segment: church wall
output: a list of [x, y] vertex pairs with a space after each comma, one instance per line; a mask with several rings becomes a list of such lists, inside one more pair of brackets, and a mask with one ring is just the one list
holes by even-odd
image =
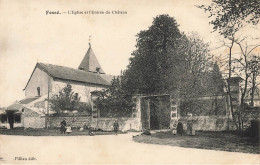
[[28, 97], [33, 97], [38, 96], [38, 93], [37, 88], [40, 87], [40, 95], [46, 95], [48, 92], [48, 79], [49, 77], [51, 82], [51, 79], [47, 73], [38, 68], [36, 68], [25, 90], [25, 96]]
[[[91, 84], [75, 82], [71, 81], [70, 83], [72, 87], [72, 89], [74, 93], [78, 93], [78, 95], [80, 98], [80, 102], [89, 102], [90, 104], [91, 98], [91, 93], [89, 93], [96, 90], [100, 90], [105, 89], [105, 87], [93, 85]], [[69, 81], [61, 80], [54, 80], [52, 84], [52, 93], [57, 93], [65, 87], [68, 82]]]

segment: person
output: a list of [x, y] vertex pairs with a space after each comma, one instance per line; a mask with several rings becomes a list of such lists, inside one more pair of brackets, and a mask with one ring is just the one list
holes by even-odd
[[117, 135], [118, 131], [119, 125], [117, 120], [116, 119], [113, 125], [115, 134]]
[[148, 130], [147, 129], [143, 130], [144, 131], [140, 134], [143, 135], [151, 135], [151, 132]]
[[65, 134], [66, 130], [66, 125], [67, 125], [65, 120], [64, 119], [61, 123], [61, 129], [60, 127], [61, 134]]
[[177, 127], [177, 133], [182, 136], [183, 132], [183, 124], [180, 122], [178, 122]]
[[94, 129], [90, 124], [89, 128], [89, 132], [87, 133], [91, 136], [94, 136]]
[[69, 134], [72, 132], [71, 126], [69, 124], [68, 127], [66, 129], [66, 133]]

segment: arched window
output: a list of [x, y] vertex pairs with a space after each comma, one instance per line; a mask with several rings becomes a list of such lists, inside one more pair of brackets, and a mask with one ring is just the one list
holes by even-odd
[[39, 97], [40, 95], [40, 87], [37, 87], [37, 91]]

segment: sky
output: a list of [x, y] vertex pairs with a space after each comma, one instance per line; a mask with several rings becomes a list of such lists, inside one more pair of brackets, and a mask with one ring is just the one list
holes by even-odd
[[[195, 1], [189, 0], [134, 0], [130, 1], [122, 0], [74, 0], [55, 1], [45, 0], [0, 0], [0, 92], [0, 106], [7, 106], [17, 100], [25, 98], [23, 90], [37, 62], [47, 63], [77, 68], [88, 49], [89, 37], [91, 35], [91, 46], [103, 69], [108, 74], [117, 75], [128, 66], [130, 55], [135, 50], [136, 36], [141, 30], [147, 30], [152, 23], [154, 17], [161, 14], [169, 14], [169, 16], [174, 17], [179, 25], [179, 29], [187, 34], [192, 32], [196, 32], [202, 37], [205, 42], [211, 42], [212, 47], [216, 46], [218, 36], [217, 33], [212, 33], [212, 27], [206, 14], [194, 5], [209, 4], [209, 0], [199, 0]], [[109, 10], [110, 14], [67, 14], [73, 12], [98, 11], [105, 12]], [[46, 14], [47, 11], [54, 12], [58, 11], [62, 14]], [[112, 11], [120, 11], [127, 14], [112, 14]]]

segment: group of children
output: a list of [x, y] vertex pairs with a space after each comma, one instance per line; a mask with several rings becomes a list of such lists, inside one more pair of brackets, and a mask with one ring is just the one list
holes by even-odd
[[66, 134], [64, 133], [70, 134], [72, 131], [70, 124], [68, 124], [68, 127], [66, 122], [64, 119], [61, 123], [61, 129], [60, 127], [61, 134]]

